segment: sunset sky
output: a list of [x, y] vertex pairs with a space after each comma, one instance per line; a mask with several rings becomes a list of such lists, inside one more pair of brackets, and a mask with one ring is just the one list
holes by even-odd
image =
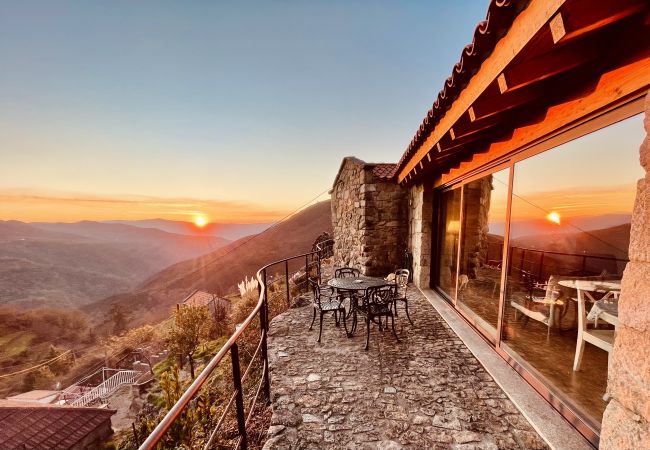
[[471, 36], [476, 23], [485, 17], [488, 1], [431, 2], [384, 2], [371, 0], [322, 2], [154, 2], [150, 1], [82, 2], [3, 2], [0, 6], [0, 152], [0, 219], [71, 221], [86, 219], [132, 219], [158, 217], [183, 220], [202, 212], [214, 221], [249, 222], [276, 220], [329, 188], [343, 156], [353, 155], [369, 161], [397, 162]]
[[[325, 200], [343, 156], [353, 155], [370, 162], [397, 162], [471, 36], [477, 22], [485, 17], [488, 1], [428, 2], [384, 2], [371, 0], [322, 2], [110, 2], [4, 2], [0, 7], [0, 220], [57, 221], [163, 218], [189, 221], [199, 213], [216, 222], [270, 222], [278, 219], [316, 197]], [[630, 211], [635, 180], [642, 176], [637, 149], [644, 135], [640, 118], [635, 118], [570, 144], [576, 155], [571, 163], [550, 152], [525, 177], [524, 163], [516, 190], [553, 208], [594, 207], [594, 198]]]

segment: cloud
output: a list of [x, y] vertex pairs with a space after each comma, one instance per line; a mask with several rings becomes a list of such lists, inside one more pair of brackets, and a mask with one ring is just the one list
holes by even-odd
[[166, 198], [150, 196], [101, 196], [51, 192], [39, 192], [13, 189], [0, 191], [0, 220], [43, 221], [122, 220], [153, 218], [161, 218], [173, 220], [186, 220], [198, 214], [207, 215], [211, 221], [222, 222], [268, 222], [277, 220], [285, 216], [290, 211], [270, 208], [258, 204], [214, 199], [178, 198]]

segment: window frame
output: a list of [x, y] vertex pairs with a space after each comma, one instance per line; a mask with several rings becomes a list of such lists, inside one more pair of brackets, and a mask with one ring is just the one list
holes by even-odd
[[[568, 124], [540, 141], [531, 143], [506, 156], [480, 166], [469, 165], [463, 169], [454, 169], [433, 181], [435, 217], [432, 244], [432, 265], [431, 288], [452, 305], [454, 310], [515, 370], [592, 444], [598, 447], [601, 424], [596, 423], [573, 402], [570, 397], [545, 379], [536, 369], [513, 350], [503, 340], [503, 317], [505, 313], [505, 302], [507, 271], [511, 258], [509, 247], [512, 205], [512, 192], [515, 173], [515, 164], [599, 130], [644, 112], [644, 92], [631, 99], [624, 100], [572, 124]], [[503, 260], [507, 263], [502, 267], [496, 338], [490, 335], [476, 321], [457, 306], [457, 298], [452, 299], [437, 285], [439, 278], [439, 260], [441, 220], [441, 194], [451, 189], [461, 189], [461, 209], [460, 220], [462, 225], [464, 210], [464, 185], [470, 182], [507, 168], [509, 169], [507, 206], [504, 239]], [[463, 238], [461, 225], [459, 232], [456, 278], [457, 284], [460, 259], [460, 248]]]

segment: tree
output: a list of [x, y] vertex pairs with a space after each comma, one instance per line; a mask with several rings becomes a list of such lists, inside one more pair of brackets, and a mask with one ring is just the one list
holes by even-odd
[[124, 309], [120, 304], [115, 303], [111, 306], [110, 310], [110, 314], [113, 325], [113, 333], [118, 335], [126, 330], [129, 318], [128, 315]]
[[195, 378], [193, 356], [198, 347], [203, 339], [207, 338], [210, 331], [211, 323], [211, 316], [207, 307], [203, 306], [194, 307], [190, 306], [178, 306], [174, 314], [174, 325], [170, 330], [167, 337], [167, 342], [170, 350], [182, 355], [187, 356], [190, 367], [191, 378]]

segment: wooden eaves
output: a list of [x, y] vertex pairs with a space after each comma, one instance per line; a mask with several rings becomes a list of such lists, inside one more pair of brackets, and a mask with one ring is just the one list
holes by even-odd
[[[496, 42], [492, 51], [482, 62], [463, 87], [457, 87], [454, 99], [453, 76], [448, 82], [395, 170], [397, 181], [404, 185], [414, 183], [426, 176], [440, 177], [462, 166], [477, 165], [511, 153], [562, 128], [578, 122], [617, 102], [640, 95], [650, 87], [650, 19], [648, 2], [641, 0], [602, 0], [596, 3], [589, 0], [533, 0], [523, 8], [511, 2], [493, 2], [488, 13], [488, 21], [493, 9], [512, 7], [519, 11], [502, 38]], [[457, 63], [454, 74], [462, 81]], [[441, 103], [446, 109], [442, 114], [434, 109], [441, 110]]]

